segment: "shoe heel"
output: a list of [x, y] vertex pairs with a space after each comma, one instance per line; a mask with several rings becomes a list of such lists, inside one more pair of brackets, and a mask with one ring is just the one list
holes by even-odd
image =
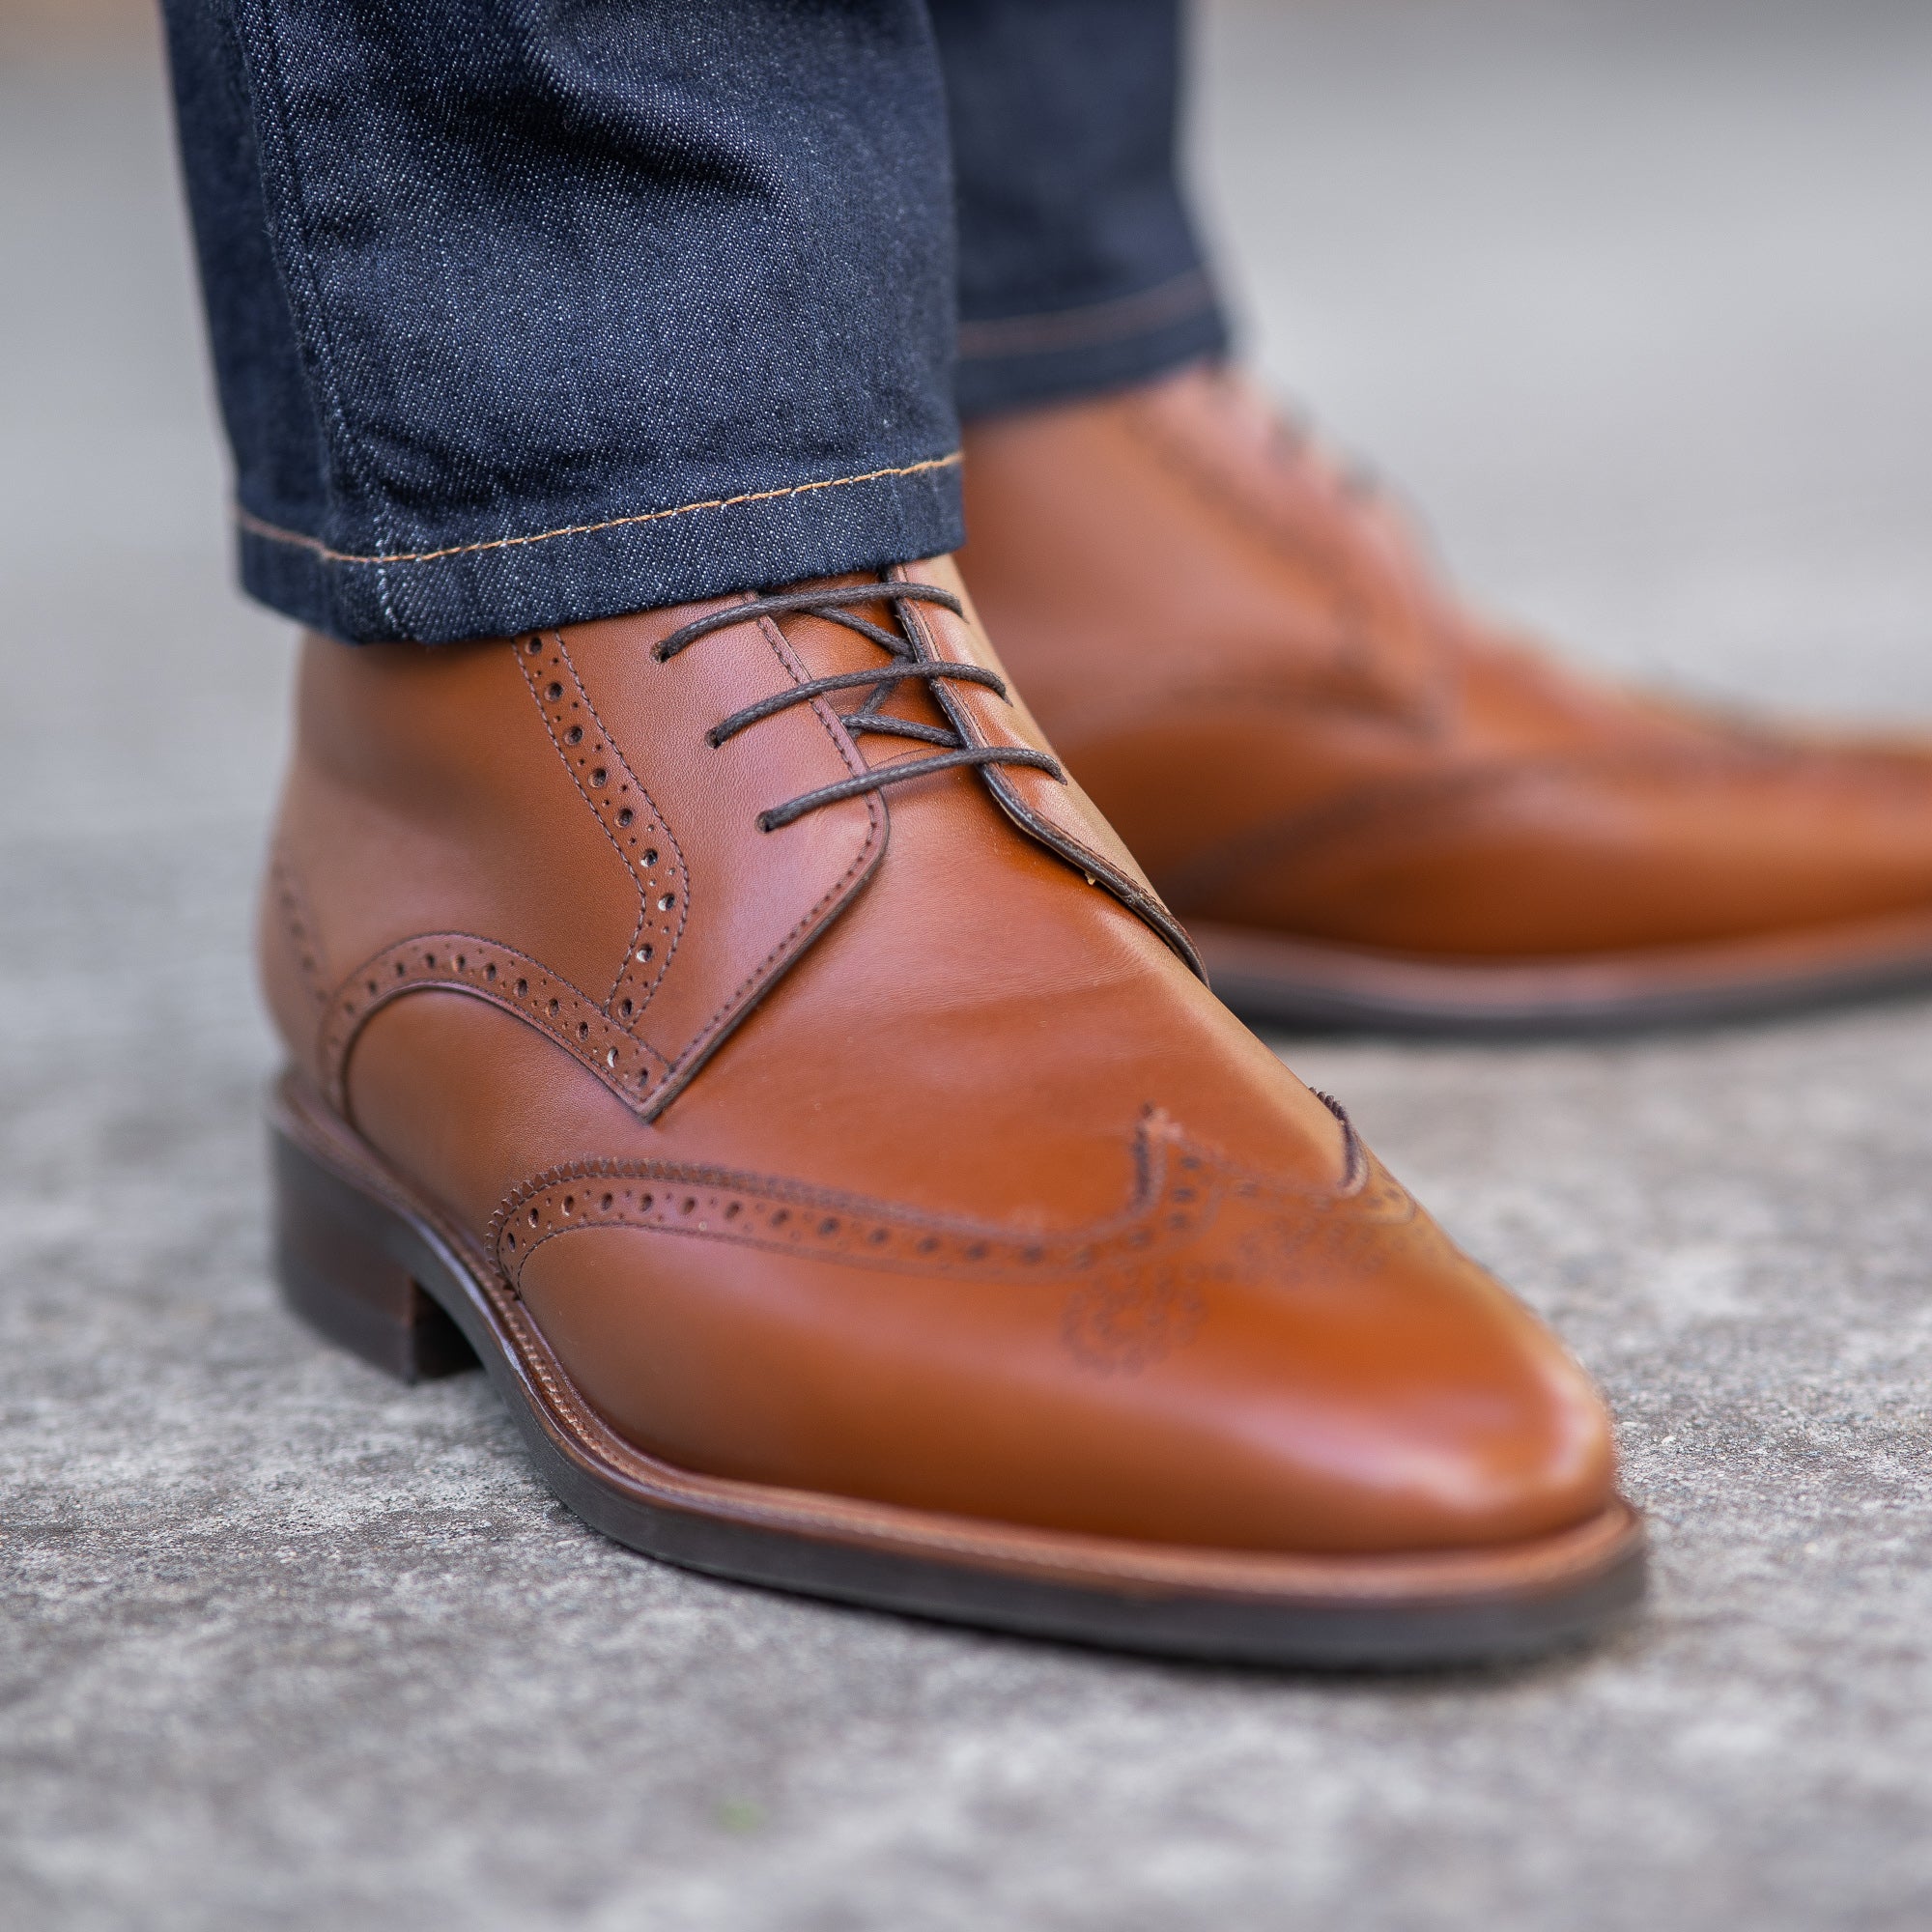
[[406, 1222], [392, 1209], [330, 1172], [279, 1128], [272, 1133], [274, 1259], [279, 1285], [287, 1306], [323, 1336], [405, 1382], [440, 1378], [478, 1366], [476, 1356], [455, 1322], [418, 1283], [403, 1256], [417, 1245]]

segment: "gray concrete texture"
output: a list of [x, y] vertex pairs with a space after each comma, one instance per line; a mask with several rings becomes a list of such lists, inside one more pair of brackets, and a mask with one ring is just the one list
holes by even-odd
[[[547, 1498], [479, 1378], [406, 1392], [315, 1343], [277, 1309], [267, 1275], [258, 1099], [272, 1060], [243, 957], [251, 879], [283, 733], [288, 638], [227, 586], [222, 495], [156, 68], [145, 37], [126, 52], [9, 62], [0, 78], [0, 1923], [26, 1927], [914, 1928], [1900, 1928], [1932, 1924], [1932, 1004], [1911, 1003], [1703, 1037], [1521, 1050], [1285, 1041], [1459, 1234], [1558, 1324], [1607, 1383], [1660, 1557], [1650, 1614], [1605, 1650], [1522, 1670], [1388, 1683], [1166, 1667], [853, 1613], [681, 1576], [605, 1544]], [[1855, 0], [1376, 0], [1267, 6], [1222, 0], [1201, 17], [1197, 141], [1258, 360], [1425, 500], [1463, 573], [1586, 655], [1693, 690], [1896, 719], [1932, 717], [1931, 11]]]

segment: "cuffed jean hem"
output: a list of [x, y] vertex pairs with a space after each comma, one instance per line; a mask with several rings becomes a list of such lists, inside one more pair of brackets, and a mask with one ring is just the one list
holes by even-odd
[[955, 397], [962, 418], [983, 416], [1072, 399], [1151, 380], [1204, 357], [1224, 355], [1230, 346], [1227, 324], [1206, 272], [1195, 270], [1133, 296], [1060, 311], [960, 323]]
[[347, 641], [412, 640], [428, 643], [501, 636], [941, 554], [964, 541], [957, 456], [957, 452], [903, 465], [651, 510], [630, 511], [525, 534], [386, 554], [351, 554], [240, 509], [236, 514], [242, 581], [247, 592], [298, 622]]

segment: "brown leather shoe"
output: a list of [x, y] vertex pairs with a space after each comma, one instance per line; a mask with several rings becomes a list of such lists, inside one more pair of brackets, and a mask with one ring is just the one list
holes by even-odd
[[275, 1103], [282, 1279], [296, 1305], [334, 1337], [408, 1376], [485, 1360], [555, 1490], [589, 1521], [634, 1548], [731, 1577], [922, 1613], [1152, 1650], [1324, 1663], [1422, 1662], [1518, 1651], [1592, 1631], [1640, 1588], [1640, 1530], [1614, 1492], [1608, 1424], [1584, 1376], [1533, 1318], [1450, 1244], [1332, 1111], [1231, 1017], [1195, 975], [1186, 940], [1014, 703], [946, 563], [455, 648], [305, 644], [296, 743], [261, 936], [270, 1005], [296, 1063]]
[[960, 561], [984, 617], [1055, 743], [1188, 927], [1221, 994], [1251, 1017], [1299, 1024], [1507, 1030], [1690, 1021], [1932, 981], [1932, 749], [1798, 736], [1634, 696], [1572, 674], [1472, 617], [1442, 588], [1386, 501], [1341, 471], [1226, 371], [1198, 367], [1147, 388], [980, 424], [967, 438], [965, 478], [972, 545]]

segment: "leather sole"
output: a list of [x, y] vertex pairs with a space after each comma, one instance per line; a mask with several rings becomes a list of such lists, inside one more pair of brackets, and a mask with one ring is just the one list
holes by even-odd
[[1065, 1534], [701, 1475], [647, 1457], [610, 1430], [585, 1405], [501, 1276], [467, 1236], [426, 1205], [316, 1096], [289, 1075], [270, 1105], [277, 1273], [288, 1303], [324, 1335], [407, 1381], [483, 1364], [512, 1410], [544, 1480], [584, 1520], [627, 1547], [687, 1568], [760, 1585], [934, 1619], [1151, 1654], [1305, 1667], [1389, 1668], [1496, 1662], [1576, 1643], [1598, 1634], [1638, 1602], [1644, 1588], [1645, 1542], [1637, 1514], [1621, 1500], [1593, 1520], [1548, 1538], [1489, 1549], [1366, 1557], [1255, 1554]]
[[1460, 1037], [1557, 1037], [1662, 1030], [1742, 1020], [1932, 989], [1932, 912], [1747, 940], [1622, 953], [1508, 961], [1430, 957], [1289, 938], [1257, 929], [1204, 923], [1187, 925], [1217, 995], [1249, 1023], [1304, 1031], [1351, 1031]]

